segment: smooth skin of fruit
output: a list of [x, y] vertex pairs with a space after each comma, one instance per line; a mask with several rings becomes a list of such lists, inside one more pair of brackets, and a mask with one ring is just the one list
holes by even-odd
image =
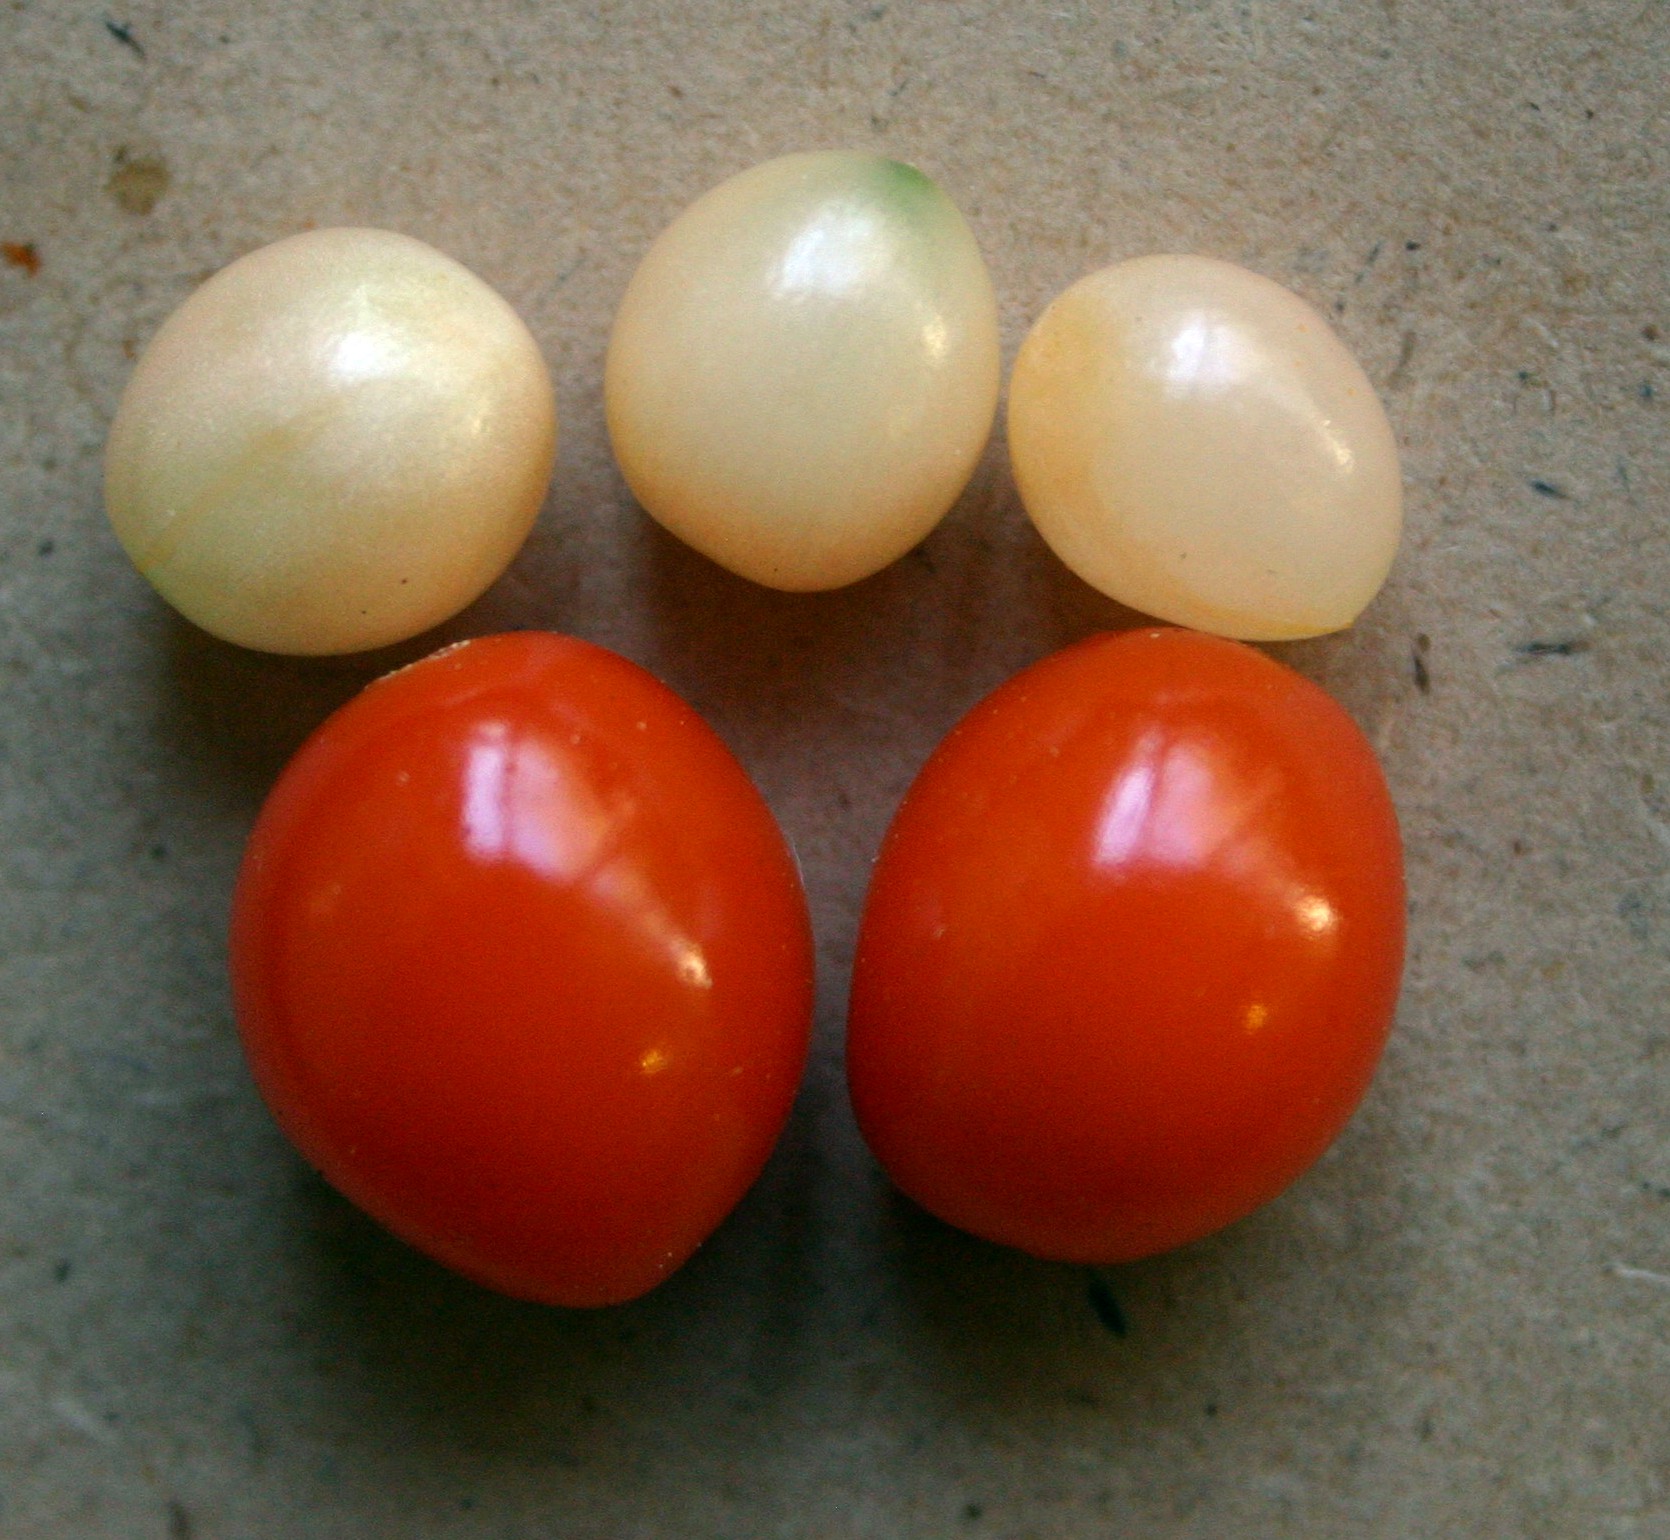
[[1369, 380], [1319, 314], [1279, 284], [1226, 262], [1191, 256], [1150, 256], [1116, 264], [1080, 280], [1050, 305], [1022, 346], [1011, 380], [1008, 431], [1015, 476], [1025, 507], [1045, 540], [1074, 572], [1110, 597], [1158, 618], [1245, 640], [1307, 637], [1349, 626], [1382, 586], [1399, 544], [1402, 516], [1400, 471], [1394, 435]]
[[582, 1307], [625, 1301], [650, 1289], [689, 1257], [756, 1179], [790, 1110], [807, 1052], [814, 975], [810, 926], [796, 867], [771, 815], [738, 763], [690, 708], [631, 662], [578, 640], [531, 632], [461, 643], [374, 684], [327, 721], [292, 760], [260, 813], [240, 873], [232, 915], [231, 964], [238, 1021], [255, 1078], [284, 1131], [335, 1187], [414, 1246], [485, 1285], [525, 1299]]
[[529, 533], [550, 480], [556, 445], [555, 399], [538, 347], [509, 304], [466, 268], [416, 239], [377, 229], [330, 229], [289, 237], [245, 256], [208, 280], [167, 320], [143, 355], [121, 399], [106, 451], [106, 500], [113, 529], [138, 569], [179, 612], [222, 639], [282, 654], [331, 654], [377, 647], [418, 634], [464, 608], [502, 572]]
[[1404, 886], [1396, 817], [1373, 752], [1346, 714], [1316, 686], [1246, 646], [1185, 631], [1153, 630], [1093, 638], [1029, 668], [978, 705], [948, 736], [914, 783], [884, 841], [862, 921], [851, 998], [847, 1070], [862, 1133], [899, 1188], [936, 1215], [974, 1234], [1049, 1258], [1102, 1265], [1156, 1253], [1208, 1234], [1274, 1197], [1320, 1156], [1364, 1095], [1393, 1017], [1404, 947]]
[[688, 207], [655, 241], [632, 279], [618, 312], [607, 358], [605, 390], [609, 431], [622, 473], [644, 508], [671, 532], [735, 573], [780, 590], [836, 588], [872, 574], [917, 544], [944, 515], [968, 481], [990, 432], [999, 390], [998, 318], [991, 280], [967, 222], [936, 184], [910, 166], [864, 154], [827, 153], [785, 156], [733, 177]]

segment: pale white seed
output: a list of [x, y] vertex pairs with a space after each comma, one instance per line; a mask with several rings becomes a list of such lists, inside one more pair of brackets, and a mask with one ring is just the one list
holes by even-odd
[[499, 575], [524, 541], [545, 494], [555, 454], [556, 418], [550, 380], [536, 344], [509, 304], [466, 268], [420, 241], [377, 229], [329, 229], [284, 239], [237, 260], [205, 283], [164, 324], [144, 354], [123, 396], [106, 449], [106, 499], [113, 528], [138, 568], [181, 613], [218, 636], [254, 648], [299, 655], [348, 652], [400, 641], [463, 609]]
[[991, 280], [967, 222], [935, 184], [911, 167], [869, 156], [828, 153], [783, 157], [736, 176], [692, 204], [653, 243], [623, 296], [608, 352], [605, 387], [609, 431], [624, 477], [643, 506], [670, 531], [734, 572], [785, 591], [827, 589], [860, 580], [903, 555], [932, 529], [964, 488], [990, 432], [999, 386], [998, 322]]
[[1318, 313], [1280, 285], [1229, 263], [1191, 256], [1151, 256], [1120, 263], [1078, 281], [1047, 309], [1020, 350], [1011, 381], [1008, 432], [1016, 479], [1025, 507], [1046, 541], [1072, 570], [1102, 592], [1149, 615], [1235, 638], [1270, 640], [1323, 634], [1350, 625], [1381, 587], [1397, 550], [1403, 517], [1396, 439], [1368, 378]]

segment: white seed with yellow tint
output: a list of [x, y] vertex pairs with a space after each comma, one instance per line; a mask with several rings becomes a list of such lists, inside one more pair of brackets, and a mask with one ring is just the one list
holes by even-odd
[[652, 245], [624, 295], [609, 348], [605, 389], [609, 430], [623, 474], [642, 505], [670, 531], [734, 572], [781, 590], [823, 590], [860, 580], [901, 556], [929, 532], [965, 486], [989, 434], [999, 387], [998, 324], [990, 277], [966, 221], [938, 187], [914, 168], [870, 156], [827, 153], [782, 157], [734, 177], [692, 204]]
[[1110, 597], [1159, 618], [1232, 637], [1268, 641], [1326, 633], [1350, 625], [1383, 584], [1401, 536], [1401, 483], [1394, 435], [1369, 380], [1319, 314], [1283, 287], [1232, 264], [1200, 257], [1154, 256], [1123, 262], [1084, 278], [1051, 303], [1020, 350], [1011, 381], [1008, 432], [1016, 479], [1025, 507], [1045, 539], [1070, 568]]
[[294, 236], [244, 256], [203, 284], [165, 323], [143, 356], [122, 398], [106, 450], [106, 499], [114, 530], [140, 571], [187, 617], [225, 640], [280, 653], [325, 654], [370, 648], [415, 635], [462, 609], [499, 575], [526, 537], [550, 481], [557, 424], [550, 381], [536, 344], [509, 304], [466, 268], [420, 241], [377, 229], [331, 229]]

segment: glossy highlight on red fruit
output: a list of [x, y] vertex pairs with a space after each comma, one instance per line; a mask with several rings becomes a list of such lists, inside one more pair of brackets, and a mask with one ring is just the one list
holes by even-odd
[[976, 1235], [1053, 1259], [1108, 1264], [1160, 1252], [1206, 1235], [1276, 1196], [1323, 1153], [1366, 1091], [1394, 1014], [1404, 948], [1404, 883], [1396, 815], [1373, 751], [1345, 712], [1318, 687], [1248, 646], [1186, 631], [1157, 629], [1093, 638], [1032, 666], [981, 702], [949, 735], [913, 784], [882, 846], [861, 926], [850, 1005], [848, 1071], [855, 1110], [868, 1143], [899, 1187], [934, 1214]]
[[488, 1286], [528, 1300], [588, 1306], [624, 1301], [650, 1289], [691, 1255], [756, 1179], [787, 1117], [805, 1061], [812, 1003], [813, 949], [800, 877], [772, 816], [740, 766], [693, 710], [633, 663], [576, 639], [531, 632], [464, 642], [373, 684], [309, 738], [278, 781], [253, 830], [234, 898], [230, 958], [239, 1026], [254, 1074], [281, 1127], [334, 1186], [417, 1248]]

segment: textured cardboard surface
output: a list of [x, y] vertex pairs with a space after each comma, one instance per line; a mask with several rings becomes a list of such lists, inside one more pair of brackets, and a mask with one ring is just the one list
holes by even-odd
[[[1662, 3], [1160, 3], [606, 4], [126, 5], [6, 0], [0, 15], [0, 929], [0, 1534], [14, 1540], [126, 1537], [685, 1537], [1663, 1535], [1670, 1532], [1670, 710], [1667, 706], [1670, 12]], [[1242, 260], [1327, 309], [1386, 397], [1407, 458], [1407, 542], [1387, 589], [1350, 634], [1274, 650], [1339, 695], [1379, 746], [1405, 822], [1414, 928], [1399, 1030], [1363, 1112], [1322, 1165], [1272, 1208], [1203, 1245], [1113, 1274], [1130, 1335], [1103, 1328], [1080, 1274], [965, 1241], [891, 1198], [854, 1132], [838, 1069], [843, 986], [867, 864], [898, 795], [941, 732], [989, 686], [1062, 642], [1131, 619], [1065, 574], [1027, 527], [996, 440], [967, 497], [918, 553], [851, 591], [795, 599], [750, 588], [660, 536], [633, 507], [609, 461], [598, 388], [610, 313], [645, 242], [689, 197], [767, 154], [823, 146], [873, 147], [922, 164], [960, 201], [984, 244], [1003, 303], [1007, 356], [1049, 296], [1100, 262], [1156, 249]], [[267, 1118], [241, 1068], [222, 975], [224, 909], [241, 841], [265, 788], [305, 731], [369, 677], [447, 638], [527, 623], [574, 631], [644, 662], [704, 710], [760, 781], [804, 859], [823, 965], [816, 1060], [791, 1129], [762, 1184], [690, 1267], [639, 1305], [588, 1316], [496, 1300], [404, 1251], [303, 1171]], [[432, 241], [493, 281], [528, 318], [555, 372], [564, 424], [560, 469], [535, 537], [505, 580], [443, 633], [372, 658], [303, 664], [234, 651], [177, 622], [129, 569], [102, 522], [99, 447], [134, 352], [201, 277], [252, 246], [305, 225], [384, 224]]]

